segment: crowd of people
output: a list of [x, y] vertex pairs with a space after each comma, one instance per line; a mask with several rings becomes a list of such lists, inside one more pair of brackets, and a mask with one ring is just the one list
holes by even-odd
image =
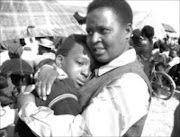
[[[6, 42], [8, 49], [1, 51], [0, 70], [0, 119], [2, 120], [0, 126], [0, 135], [13, 125], [15, 127], [8, 134], [15, 137], [36, 136], [119, 136], [127, 137], [136, 136], [141, 136], [148, 114], [152, 96], [152, 90], [149, 78], [151, 70], [151, 63], [157, 63], [157, 70], [166, 72], [175, 75], [176, 71], [172, 68], [180, 63], [180, 38], [171, 38], [167, 35], [162, 39], [155, 39], [155, 31], [153, 26], [146, 25], [141, 29], [132, 29], [133, 17], [133, 13], [131, 8], [126, 0], [93, 0], [89, 5], [87, 9], [87, 14], [85, 19], [87, 35], [73, 34], [67, 37], [46, 37], [30, 38], [28, 42], [24, 39], [12, 40]], [[175, 120], [174, 127], [172, 130], [172, 137], [177, 137], [180, 133], [180, 122]], [[179, 119], [179, 107], [177, 107], [174, 118]]]

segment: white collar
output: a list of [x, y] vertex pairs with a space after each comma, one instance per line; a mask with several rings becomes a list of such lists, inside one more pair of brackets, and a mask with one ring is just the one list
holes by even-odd
[[120, 66], [123, 66], [136, 60], [136, 53], [135, 49], [132, 48], [126, 51], [122, 54], [107, 64], [103, 66], [102, 66], [98, 69], [97, 76], [100, 76], [105, 73], [110, 71], [111, 70]]

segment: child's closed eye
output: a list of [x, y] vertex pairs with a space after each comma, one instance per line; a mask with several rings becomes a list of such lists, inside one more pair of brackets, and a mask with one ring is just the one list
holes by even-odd
[[83, 66], [84, 64], [84, 62], [82, 61], [76, 61], [78, 65]]

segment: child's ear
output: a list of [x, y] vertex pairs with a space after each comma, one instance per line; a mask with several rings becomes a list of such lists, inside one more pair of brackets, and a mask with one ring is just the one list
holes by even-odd
[[58, 55], [55, 60], [57, 67], [62, 67], [62, 63], [64, 59], [64, 56], [62, 55]]

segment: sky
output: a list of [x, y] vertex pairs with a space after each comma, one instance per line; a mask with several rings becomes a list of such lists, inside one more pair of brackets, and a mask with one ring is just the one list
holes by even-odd
[[[151, 12], [153, 16], [153, 20], [157, 20], [170, 25], [177, 31], [178, 35], [180, 34], [180, 0], [127, 0], [128, 2], [131, 6], [133, 10], [151, 11]], [[86, 7], [91, 0], [58, 0], [63, 3], [61, 4], [66, 4], [75, 6]]]

